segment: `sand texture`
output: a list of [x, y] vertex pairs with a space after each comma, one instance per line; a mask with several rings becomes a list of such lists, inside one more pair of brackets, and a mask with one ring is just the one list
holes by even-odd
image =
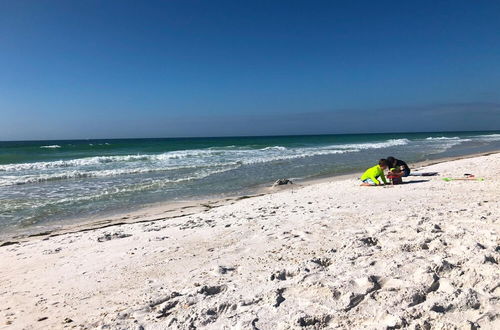
[[[500, 242], [498, 233], [500, 210], [500, 153], [428, 166], [424, 171], [439, 171], [440, 177], [411, 177], [404, 185], [388, 187], [360, 187], [357, 178], [299, 186], [258, 197], [244, 199], [193, 214], [165, 220], [120, 225], [88, 231], [27, 239], [18, 243], [0, 247], [0, 327], [7, 329], [101, 328], [106, 329], [311, 329], [328, 328], [351, 329], [500, 329]], [[482, 181], [443, 181], [442, 177], [462, 177], [465, 172], [486, 178]]]

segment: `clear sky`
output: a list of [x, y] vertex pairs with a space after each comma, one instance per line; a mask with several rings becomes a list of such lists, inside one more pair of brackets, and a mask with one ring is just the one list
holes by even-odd
[[41, 0], [23, 1], [0, 0], [0, 140], [83, 138], [249, 135], [403, 131], [500, 129], [500, 1], [269, 1], [173, 1], [98, 1]]

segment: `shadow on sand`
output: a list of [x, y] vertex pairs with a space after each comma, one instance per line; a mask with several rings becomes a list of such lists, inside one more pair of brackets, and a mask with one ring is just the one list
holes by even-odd
[[408, 184], [419, 183], [428, 182], [431, 180], [412, 180], [410, 181], [405, 181], [401, 184]]

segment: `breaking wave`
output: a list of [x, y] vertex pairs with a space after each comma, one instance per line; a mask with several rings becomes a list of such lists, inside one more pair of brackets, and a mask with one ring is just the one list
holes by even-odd
[[59, 145], [48, 145], [44, 146], [40, 146], [40, 148], [45, 149], [52, 149], [61, 148], [61, 146]]
[[[205, 172], [212, 174], [219, 173], [222, 166], [224, 171], [236, 168], [241, 165], [237, 163], [229, 163], [227, 164], [216, 164], [201, 166], [179, 166], [175, 167], [153, 168], [112, 169], [110, 170], [93, 170], [89, 171], [81, 170], [63, 171], [51, 173], [44, 173], [28, 175], [12, 176], [4, 176], [0, 177], [0, 186], [18, 185], [34, 183], [38, 183], [61, 180], [72, 179], [111, 177], [123, 175], [128, 175], [166, 172], [178, 170], [198, 169], [205, 169]], [[215, 170], [208, 170], [211, 168], [215, 168]], [[170, 182], [178, 182], [176, 181], [167, 181]]]
[[111, 211], [159, 201], [190, 198], [253, 188], [257, 185], [270, 182], [279, 177], [308, 177], [323, 173], [339, 173], [364, 162], [377, 160], [381, 155], [392, 154], [403, 157], [422, 157], [447, 150], [466, 141], [472, 141], [471, 146], [482, 146], [489, 143], [496, 144], [500, 141], [500, 134], [471, 133], [431, 133], [403, 135], [393, 135], [393, 139], [384, 138], [380, 135], [347, 137], [267, 138], [231, 138], [212, 141], [198, 140], [156, 140], [152, 142], [137, 140], [119, 140], [110, 144], [104, 140], [80, 141], [46, 141], [5, 148], [0, 150], [0, 230], [3, 222], [13, 226], [54, 220], [106, 211]]
[[426, 140], [458, 140], [461, 138], [457, 137], [427, 137]]
[[500, 141], [500, 134], [490, 134], [488, 135], [484, 135], [474, 136], [472, 137], [483, 141], [491, 142], [496, 141]]
[[[238, 162], [242, 164], [251, 164], [316, 156], [357, 152], [363, 150], [384, 148], [409, 144], [409, 139], [392, 139], [381, 142], [350, 144], [339, 144], [323, 146], [289, 148], [282, 146], [275, 146], [258, 149], [246, 148], [233, 148], [229, 149], [225, 147], [172, 151], [159, 154], [99, 156], [57, 161], [10, 164], [0, 165], [0, 172], [39, 171], [55, 170], [62, 168], [74, 168], [70, 175], [61, 175], [61, 177], [74, 178], [92, 176], [111, 176], [123, 174], [140, 173], [174, 169], [179, 166], [201, 166], [205, 164], [224, 164]], [[111, 166], [139, 167], [139, 169], [105, 170]], [[103, 173], [88, 175], [88, 171], [82, 172], [76, 171], [82, 169], [98, 171]]]

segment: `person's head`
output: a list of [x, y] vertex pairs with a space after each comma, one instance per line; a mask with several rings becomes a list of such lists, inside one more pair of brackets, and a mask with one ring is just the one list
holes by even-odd
[[392, 167], [393, 166], [395, 165], [396, 161], [396, 159], [394, 157], [390, 156], [386, 158], [388, 165]]
[[386, 159], [380, 159], [379, 161], [379, 165], [382, 169], [386, 169], [388, 167], [388, 163]]

